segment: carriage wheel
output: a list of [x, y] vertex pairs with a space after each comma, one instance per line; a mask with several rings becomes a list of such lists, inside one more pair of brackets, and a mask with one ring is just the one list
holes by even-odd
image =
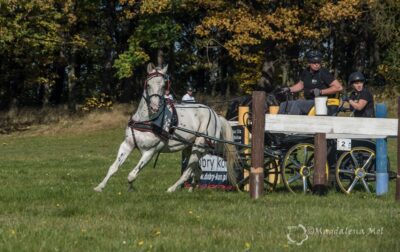
[[248, 185], [249, 181], [249, 177], [244, 177], [245, 173], [246, 170], [249, 175], [250, 167], [250, 162], [251, 154], [242, 152], [239, 156], [239, 161], [237, 165], [236, 163], [236, 169], [237, 175], [236, 184], [235, 184], [238, 191], [243, 191], [246, 185]]
[[[304, 193], [311, 191], [312, 187], [314, 171], [314, 145], [307, 143], [299, 143], [290, 148], [284, 157], [281, 168], [282, 178], [285, 185], [288, 190], [293, 193], [303, 192]], [[328, 179], [328, 166], [326, 163], [326, 175]]]
[[375, 152], [367, 147], [355, 147], [348, 151], [343, 153], [339, 158], [335, 169], [336, 179], [337, 184], [341, 191], [347, 194], [349, 194], [355, 190], [360, 189], [370, 193], [373, 188], [374, 183], [376, 179], [375, 168]]
[[271, 158], [270, 159], [266, 159], [266, 162], [264, 162], [264, 183], [266, 191], [270, 192], [274, 191], [278, 182], [279, 177], [280, 173], [279, 169], [278, 160]]
[[[264, 188], [266, 192], [272, 192], [275, 188], [277, 184], [279, 177], [279, 167], [277, 164], [277, 160], [273, 159], [265, 159], [264, 166]], [[239, 191], [244, 191], [244, 189], [248, 184], [249, 186], [250, 176], [250, 169], [251, 169], [250, 165], [244, 165], [243, 168], [248, 171], [249, 176], [247, 177], [241, 177], [237, 184], [237, 187]]]

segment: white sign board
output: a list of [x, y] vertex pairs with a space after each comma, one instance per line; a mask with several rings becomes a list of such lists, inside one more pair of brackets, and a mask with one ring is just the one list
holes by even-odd
[[351, 149], [351, 139], [347, 139], [339, 138], [341, 139], [337, 139], [337, 150], [344, 151], [350, 151]]
[[226, 164], [225, 160], [220, 157], [214, 155], [208, 154], [204, 155], [199, 161], [199, 164], [203, 172], [227, 172]]
[[221, 157], [209, 154], [204, 155], [199, 161], [200, 168], [202, 169], [202, 173], [200, 179], [200, 184], [207, 184], [217, 186], [217, 185], [224, 186], [228, 186], [229, 184], [227, 176], [227, 169], [225, 160]]

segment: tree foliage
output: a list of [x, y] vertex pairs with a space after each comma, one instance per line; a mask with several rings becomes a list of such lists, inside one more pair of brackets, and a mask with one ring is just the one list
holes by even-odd
[[374, 0], [312, 0], [290, 1], [250, 0], [231, 1], [225, 0], [105, 0], [94, 1], [16, 0], [0, 0], [0, 109], [18, 106], [33, 105], [45, 106], [67, 103], [72, 111], [87, 99], [104, 93], [114, 101], [131, 101], [140, 93], [143, 79], [146, 73], [143, 66], [150, 61], [160, 64], [168, 64], [174, 88], [178, 94], [188, 82], [204, 92], [211, 89], [211, 95], [248, 92], [262, 75], [261, 67], [265, 61], [275, 62], [276, 73], [274, 80], [276, 85], [288, 85], [295, 81], [303, 65], [302, 57], [308, 49], [319, 49], [324, 53], [326, 65], [342, 80], [346, 80], [351, 71], [362, 70], [370, 79], [377, 75], [383, 76], [389, 85], [399, 87], [397, 81], [400, 76], [400, 2], [393, 0], [382, 1]]

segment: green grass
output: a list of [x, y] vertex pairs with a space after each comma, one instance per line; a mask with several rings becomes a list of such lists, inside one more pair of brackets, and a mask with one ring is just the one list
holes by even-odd
[[[213, 190], [203, 190], [190, 193], [184, 190], [169, 194], [164, 191], [179, 177], [180, 154], [161, 154], [156, 169], [152, 169], [152, 163], [140, 174], [133, 192], [127, 192], [126, 177], [138, 159], [137, 149], [110, 181], [103, 193], [96, 193], [92, 190], [103, 178], [109, 166], [114, 160], [118, 147], [124, 136], [123, 129], [119, 128], [88, 133], [68, 134], [53, 136], [34, 136], [22, 135], [0, 136], [0, 251], [247, 251], [311, 250], [316, 251], [400, 251], [400, 204], [394, 201], [394, 182], [390, 183], [390, 193], [383, 197], [358, 193], [346, 196], [333, 190], [325, 197], [309, 195], [294, 195], [282, 192], [268, 194], [255, 201], [250, 199], [247, 193], [226, 192]], [[300, 246], [287, 243], [288, 226], [295, 226], [304, 225], [310, 233], [308, 239]], [[391, 167], [395, 167], [395, 142], [390, 140]], [[290, 237], [301, 241], [304, 234], [298, 228]], [[383, 233], [369, 233], [374, 229]], [[317, 234], [311, 234], [312, 230], [317, 230]]]

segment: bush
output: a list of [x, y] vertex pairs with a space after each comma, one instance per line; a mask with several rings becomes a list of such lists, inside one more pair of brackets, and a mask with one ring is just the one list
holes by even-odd
[[110, 97], [103, 93], [101, 93], [99, 97], [96, 97], [86, 98], [84, 105], [83, 103], [82, 111], [87, 112], [93, 111], [96, 110], [111, 110], [113, 105], [113, 103]]

